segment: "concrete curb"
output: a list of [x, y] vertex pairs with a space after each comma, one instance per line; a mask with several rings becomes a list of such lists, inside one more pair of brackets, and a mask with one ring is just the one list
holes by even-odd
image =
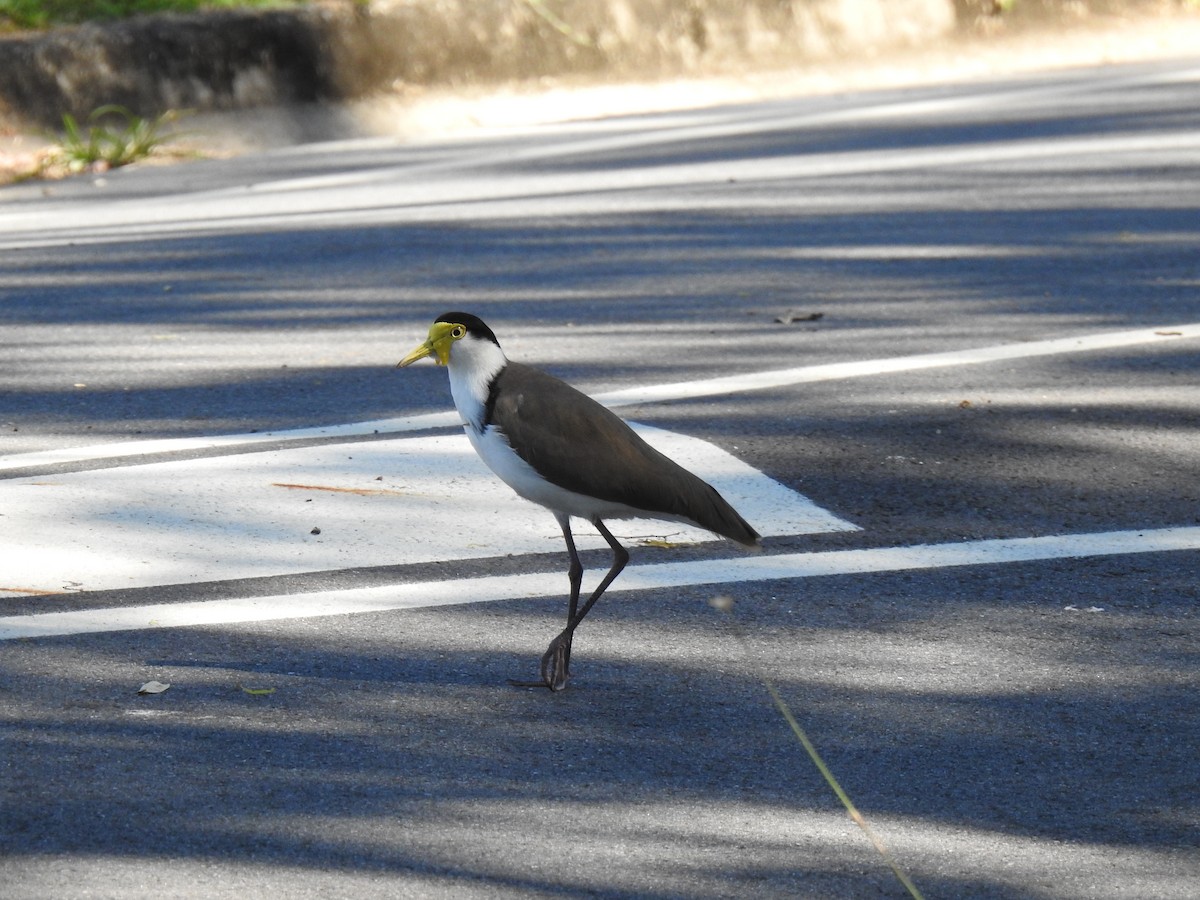
[[430, 87], [486, 84], [572, 75], [614, 78], [669, 77], [768, 65], [795, 65], [844, 54], [922, 45], [947, 34], [956, 26], [953, 0], [600, 0], [587, 4], [547, 0], [376, 0], [366, 6], [335, 2], [299, 10], [151, 16], [0, 39], [0, 121], [11, 128], [57, 127], [64, 112], [83, 117], [100, 105], [117, 103], [147, 118], [171, 109], [234, 110], [322, 101], [344, 101], [408, 86]]

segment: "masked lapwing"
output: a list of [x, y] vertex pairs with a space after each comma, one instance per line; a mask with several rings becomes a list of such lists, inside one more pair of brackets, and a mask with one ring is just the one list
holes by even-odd
[[[711, 486], [647, 444], [616, 414], [557, 378], [506, 358], [493, 331], [475, 315], [452, 311], [436, 318], [425, 340], [397, 364], [404, 368], [428, 356], [448, 369], [452, 397], [469, 440], [486, 465], [520, 496], [551, 510], [560, 524], [569, 557], [569, 603], [566, 627], [550, 644], [540, 663], [541, 682], [553, 691], [562, 690], [568, 682], [572, 636], [580, 623], [625, 566], [630, 556], [605, 525], [605, 520], [629, 518], [663, 519], [694, 524], [749, 548], [759, 548], [760, 536]], [[581, 566], [569, 521], [572, 516], [591, 522], [613, 550], [612, 565], [596, 589], [580, 604]]]

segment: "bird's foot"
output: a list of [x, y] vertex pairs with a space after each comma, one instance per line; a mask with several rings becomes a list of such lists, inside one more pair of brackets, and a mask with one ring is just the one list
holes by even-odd
[[540, 661], [541, 681], [528, 681], [508, 679], [510, 686], [528, 688], [547, 688], [554, 692], [564, 690], [569, 679], [569, 661], [572, 638], [564, 633], [554, 639]]
[[548, 686], [544, 681], [538, 680], [537, 681], [508, 678], [507, 683], [511, 686], [521, 688], [538, 689], [547, 688]]
[[552, 691], [560, 691], [566, 688], [569, 677], [569, 663], [571, 647], [571, 635], [565, 632], [554, 639], [541, 659], [540, 672], [544, 684]]

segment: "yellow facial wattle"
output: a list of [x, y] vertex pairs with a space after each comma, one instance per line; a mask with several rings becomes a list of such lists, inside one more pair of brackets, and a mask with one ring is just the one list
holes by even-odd
[[438, 365], [445, 366], [449, 364], [451, 344], [465, 336], [467, 330], [462, 324], [445, 322], [436, 322], [430, 327], [428, 339], [415, 348], [398, 363], [398, 367], [405, 367], [425, 357], [432, 356]]

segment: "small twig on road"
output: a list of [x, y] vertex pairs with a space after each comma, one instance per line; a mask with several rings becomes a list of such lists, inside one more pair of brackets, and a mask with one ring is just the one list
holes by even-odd
[[709, 601], [715, 609], [728, 614], [730, 626], [742, 649], [744, 655], [758, 680], [765, 686], [775, 705], [822, 776], [846, 809], [851, 819], [863, 832], [914, 900], [923, 900], [923, 896], [882, 841], [876, 834], [827, 766], [773, 683], [750, 653], [747, 638], [733, 614], [734, 600], [730, 597], [722, 594]]

